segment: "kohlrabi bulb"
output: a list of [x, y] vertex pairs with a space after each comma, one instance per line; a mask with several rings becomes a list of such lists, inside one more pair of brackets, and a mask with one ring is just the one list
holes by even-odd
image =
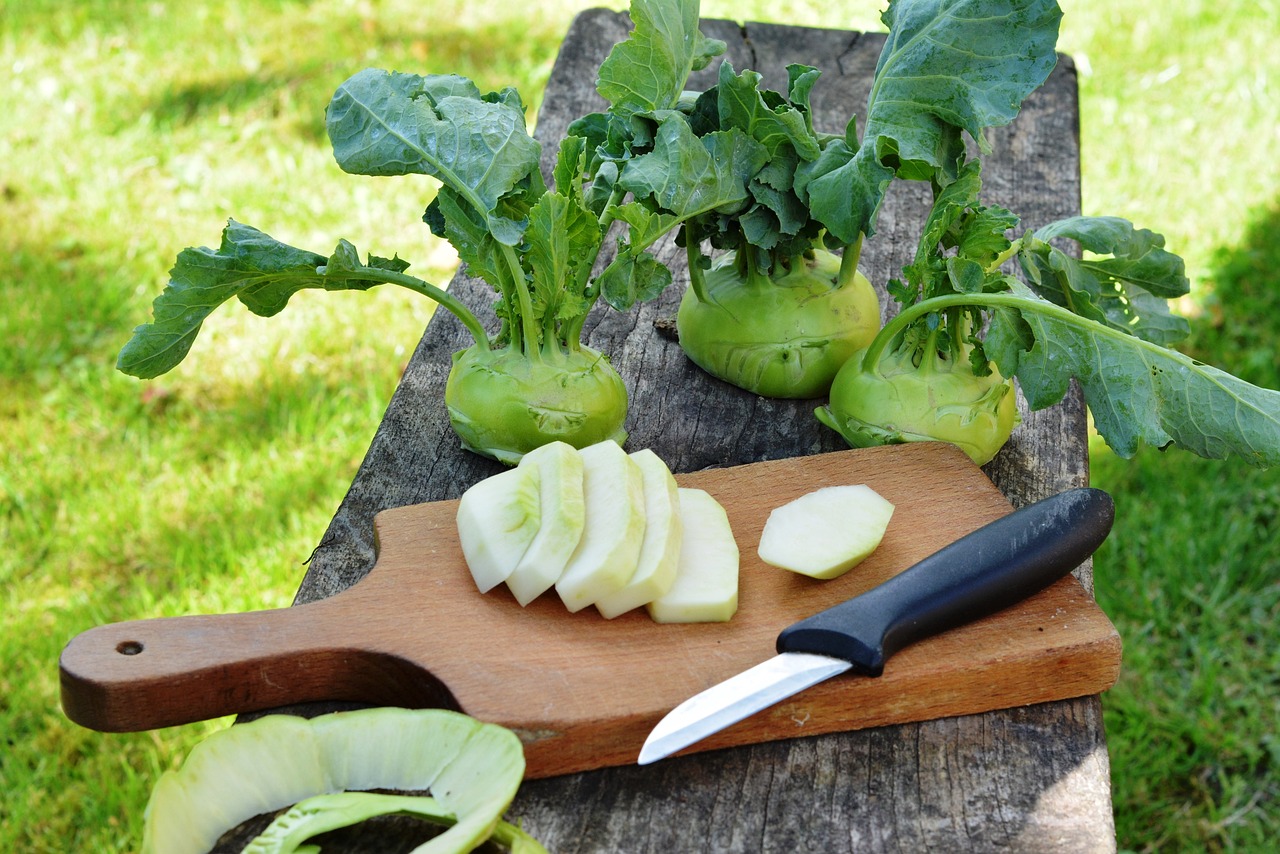
[[988, 376], [975, 376], [966, 352], [958, 358], [944, 358], [929, 352], [916, 365], [917, 349], [906, 346], [884, 355], [875, 366], [864, 367], [860, 351], [838, 373], [832, 385], [829, 405], [815, 412], [821, 422], [838, 431], [853, 448], [918, 441], [945, 441], [960, 447], [979, 466], [991, 461], [1020, 421], [1013, 384], [994, 369]]
[[456, 354], [446, 385], [445, 400], [452, 426], [466, 449], [514, 466], [527, 451], [558, 440], [580, 448], [608, 439], [624, 442], [627, 434], [624, 427], [628, 404], [625, 383], [601, 353], [584, 346], [570, 352], [553, 347], [538, 360], [510, 349], [485, 350], [474, 346]]
[[840, 281], [840, 259], [832, 253], [817, 249], [811, 258], [802, 258], [789, 270], [773, 278], [741, 264], [731, 252], [705, 274], [705, 300], [699, 299], [692, 286], [685, 292], [677, 316], [680, 345], [692, 361], [712, 375], [757, 394], [778, 398], [811, 398], [825, 396], [836, 373], [854, 352], [868, 345], [880, 327], [879, 299], [869, 281], [856, 270], [848, 281]]

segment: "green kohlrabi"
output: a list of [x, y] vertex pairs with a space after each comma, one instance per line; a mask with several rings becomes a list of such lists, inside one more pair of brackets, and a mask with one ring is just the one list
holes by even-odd
[[175, 366], [186, 355], [205, 318], [221, 303], [237, 297], [253, 312], [267, 317], [281, 311], [293, 294], [304, 288], [364, 290], [379, 284], [401, 285], [431, 298], [461, 319], [475, 343], [456, 356], [445, 393], [451, 422], [466, 448], [511, 463], [533, 447], [558, 439], [580, 446], [625, 435], [626, 393], [621, 379], [603, 355], [579, 343], [582, 324], [594, 300], [588, 277], [604, 238], [597, 218], [585, 209], [581, 189], [582, 141], [566, 140], [555, 171], [556, 185], [548, 189], [539, 170], [540, 145], [526, 132], [523, 106], [513, 89], [484, 95], [467, 79], [450, 75], [423, 76], [367, 69], [346, 80], [337, 90], [327, 110], [327, 127], [337, 164], [348, 173], [380, 176], [426, 174], [442, 184], [424, 219], [451, 241], [472, 272], [495, 287], [501, 329], [491, 338], [473, 312], [442, 289], [407, 274], [405, 261], [370, 256], [362, 261], [353, 245], [343, 240], [329, 257], [288, 246], [234, 220], [225, 228], [219, 249], [186, 249], [179, 255], [168, 285], [154, 303], [154, 322], [138, 328], [119, 356], [119, 369], [134, 376], [153, 377]]
[[[611, 303], [650, 297], [671, 282], [671, 273], [647, 249], [698, 212], [736, 203], [746, 197], [746, 181], [759, 165], [753, 141], [741, 134], [669, 140], [673, 157], [706, 166], [709, 174], [690, 177], [690, 204], [681, 213], [656, 215], [636, 205], [621, 206], [613, 185], [617, 170], [588, 150], [589, 120], [561, 143], [550, 187], [539, 170], [540, 146], [526, 131], [523, 105], [514, 89], [483, 95], [470, 80], [453, 75], [419, 75], [366, 69], [340, 85], [327, 109], [327, 127], [337, 164], [348, 173], [375, 176], [428, 175], [441, 183], [423, 218], [435, 234], [448, 238], [471, 273], [493, 286], [501, 328], [491, 337], [468, 307], [439, 288], [407, 274], [405, 261], [370, 256], [364, 261], [346, 240], [328, 257], [287, 246], [232, 220], [218, 249], [189, 249], [180, 254], [167, 288], [154, 302], [154, 322], [139, 327], [120, 355], [119, 369], [138, 377], [154, 377], [181, 362], [209, 312], [236, 296], [257, 315], [275, 315], [300, 288], [365, 289], [380, 284], [401, 285], [431, 298], [458, 317], [474, 338], [474, 344], [456, 355], [446, 384], [445, 402], [452, 425], [466, 448], [511, 464], [534, 448], [558, 439], [580, 448], [608, 438], [625, 439], [626, 387], [605, 356], [580, 341], [586, 316], [603, 292]], [[640, 92], [629, 82], [636, 67], [671, 90], [647, 94], [653, 104], [636, 104], [637, 113], [678, 98], [690, 71], [702, 67], [725, 46], [700, 35], [696, 0], [636, 0], [636, 27], [621, 53], [601, 66], [601, 91]], [[629, 238], [619, 240], [611, 262], [594, 278], [594, 268], [617, 218], [630, 224]]]
[[[675, 98], [671, 86], [662, 89], [667, 99], [635, 104], [627, 91], [600, 87], [611, 105], [607, 115], [589, 118], [597, 158], [617, 173], [615, 187], [630, 195], [624, 208], [643, 207], [649, 217], [622, 214], [637, 239], [645, 232], [636, 222], [675, 216], [686, 218], [679, 237], [688, 254], [690, 278], [677, 319], [681, 346], [694, 362], [718, 377], [755, 392], [776, 397], [817, 397], [826, 393], [839, 366], [874, 337], [881, 322], [875, 290], [857, 270], [864, 238], [873, 235], [876, 213], [892, 179], [930, 179], [937, 171], [954, 175], [964, 155], [965, 133], [982, 144], [981, 129], [1011, 122], [1026, 95], [1040, 85], [1054, 66], [1051, 49], [1047, 60], [1040, 47], [1055, 44], [1060, 10], [1046, 0], [893, 0], [883, 18], [891, 30], [877, 67], [861, 141], [853, 118], [839, 135], [815, 130], [810, 97], [821, 72], [799, 63], [788, 66], [786, 93], [764, 89], [757, 71], [736, 72], [727, 60], [720, 65], [714, 87]], [[689, 190], [709, 167], [682, 160], [670, 141], [690, 137], [708, 142], [730, 139], [750, 156], [747, 196], [710, 206]], [[632, 294], [604, 295], [615, 307], [626, 308]]]
[[[1175, 445], [1209, 458], [1237, 456], [1258, 467], [1280, 464], [1280, 392], [1259, 388], [1168, 348], [1187, 332], [1187, 323], [1169, 310], [1169, 301], [1188, 292], [1182, 259], [1165, 250], [1162, 236], [1114, 217], [1072, 217], [1010, 239], [1005, 232], [1018, 226], [1018, 218], [1007, 210], [980, 204], [980, 167], [975, 160], [962, 166], [956, 180], [941, 189], [926, 223], [916, 257], [890, 289], [903, 308], [870, 345], [842, 368], [834, 383], [829, 405], [816, 415], [855, 446], [930, 439], [956, 442], [979, 464], [989, 460], [1009, 436], [1014, 379], [1034, 411], [1061, 401], [1073, 377], [1079, 382], [1099, 435], [1122, 457], [1132, 456], [1142, 442], [1161, 447]], [[1048, 242], [1055, 239], [1075, 240], [1089, 255], [1079, 259]], [[1005, 263], [1016, 258], [1028, 283], [1002, 270]]]

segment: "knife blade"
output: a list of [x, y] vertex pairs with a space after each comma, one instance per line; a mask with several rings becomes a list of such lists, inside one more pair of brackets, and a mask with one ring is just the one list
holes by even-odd
[[646, 739], [637, 762], [642, 765], [660, 760], [828, 678], [850, 671], [869, 677], [881, 676], [887, 660], [899, 650], [922, 639], [993, 614], [1027, 598], [1060, 579], [1088, 558], [1109, 535], [1114, 517], [1114, 502], [1105, 491], [1086, 487], [1066, 491], [1014, 511], [957, 540], [872, 589], [784, 629], [777, 638], [777, 655], [684, 701], [664, 717]]

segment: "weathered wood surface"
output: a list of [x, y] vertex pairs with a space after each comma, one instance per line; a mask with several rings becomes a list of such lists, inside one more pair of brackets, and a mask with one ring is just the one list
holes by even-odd
[[[952, 851], [1105, 852], [1115, 849], [1108, 766], [1099, 700], [1093, 697], [997, 712], [716, 751], [640, 767], [623, 767], [526, 782], [509, 813], [554, 852], [788, 851]], [[596, 311], [587, 326], [589, 344], [610, 354], [631, 392], [630, 448], [651, 447], [679, 471], [836, 450], [842, 441], [812, 418], [813, 402], [767, 400], [738, 391], [696, 370], [658, 327], [674, 313], [683, 284], [681, 257], [668, 246], [663, 257], [677, 272], [676, 284], [658, 301], [625, 314]], [[313, 556], [296, 601], [322, 599], [353, 584], [374, 564], [372, 516], [383, 508], [456, 497], [473, 481], [499, 470], [496, 465], [459, 450], [441, 403], [450, 354], [468, 343], [461, 325], [440, 311], [429, 325], [350, 490]], [[1015, 124], [988, 134], [994, 150], [983, 159], [987, 198], [1020, 213], [1027, 228], [1079, 212], [1078, 118], [1074, 67], [1065, 57], [1046, 85], [1029, 99]], [[712, 21], [703, 30], [727, 42], [734, 67], [758, 69], [772, 88], [785, 89], [785, 64], [802, 61], [825, 71], [813, 94], [817, 123], [824, 131], [841, 131], [851, 113], [861, 113], [883, 38], [874, 34]], [[986, 471], [1015, 506], [1088, 482], [1086, 412], [1078, 392], [1050, 410], [1024, 414], [1024, 423]], [[629, 27], [626, 15], [595, 9], [577, 17], [561, 50], [538, 119], [537, 133], [550, 153], [573, 117], [602, 106], [593, 87], [598, 64]], [[873, 282], [883, 282], [909, 260], [928, 204], [925, 187], [895, 186], [882, 207], [876, 236], [866, 246], [862, 267]], [[325, 851], [392, 851], [412, 848], [405, 822], [388, 821], [333, 839]], [[450, 288], [473, 307], [490, 303], [486, 287], [460, 274]], [[1091, 585], [1089, 566], [1080, 580]]]

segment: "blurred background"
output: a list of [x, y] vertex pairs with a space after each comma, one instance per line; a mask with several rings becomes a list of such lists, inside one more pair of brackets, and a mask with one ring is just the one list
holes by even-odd
[[[450, 248], [433, 240], [415, 214], [426, 202], [423, 183], [357, 181], [335, 168], [323, 130], [323, 109], [337, 84], [363, 66], [467, 75], [487, 90], [515, 84], [535, 113], [561, 39], [574, 14], [591, 5], [625, 8], [625, 1], [549, 0], [514, 5], [449, 0], [0, 0], [0, 580], [5, 625], [0, 644], [0, 851], [134, 851], [154, 779], [225, 720], [138, 734], [103, 735], [69, 723], [58, 706], [57, 656], [69, 638], [94, 625], [118, 620], [284, 606], [352, 478], [433, 306], [410, 293], [302, 293], [275, 319], [256, 318], [235, 303], [216, 312], [183, 365], [157, 380], [142, 383], [114, 371], [115, 354], [149, 312], [177, 252], [187, 245], [215, 245], [229, 216], [259, 227], [286, 242], [326, 252], [342, 236], [364, 249], [408, 258], [420, 276], [444, 284], [456, 263]], [[1132, 851], [1265, 851], [1280, 831], [1280, 474], [1148, 448], [1127, 462], [1093, 441], [1093, 481], [1118, 499], [1119, 524], [1096, 560], [1097, 595], [1125, 641], [1125, 674], [1104, 698], [1120, 848]], [[1161, 233], [1187, 261], [1194, 289], [1180, 307], [1195, 331], [1183, 349], [1258, 385], [1280, 388], [1280, 50], [1280, 0], [1066, 0], [1060, 45], [1080, 70], [1084, 213], [1120, 215]], [[703, 16], [879, 31], [882, 2], [706, 2]]]

